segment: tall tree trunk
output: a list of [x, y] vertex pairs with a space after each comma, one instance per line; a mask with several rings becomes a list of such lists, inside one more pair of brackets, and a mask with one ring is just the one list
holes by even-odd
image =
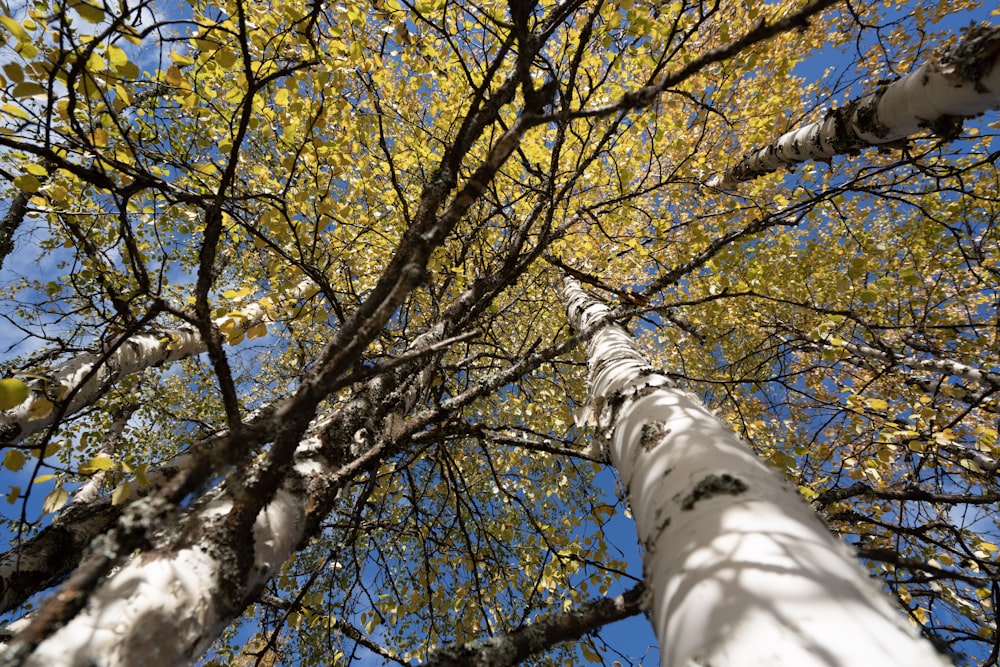
[[644, 568], [654, 627], [661, 646], [661, 665], [670, 666], [710, 665], [714, 667], [757, 665], [808, 667], [855, 667], [859, 665], [941, 666], [949, 663], [907, 625], [805, 503], [698, 400], [652, 369], [624, 328], [609, 322], [609, 308], [588, 295], [574, 279], [565, 279], [564, 292], [570, 324], [579, 331], [599, 328], [588, 342], [590, 418], [626, 488], [644, 552]]
[[732, 189], [739, 183], [807, 160], [828, 160], [836, 155], [855, 153], [865, 147], [890, 144], [929, 130], [946, 139], [955, 139], [961, 131], [963, 120], [1000, 107], [1000, 27], [976, 26], [968, 29], [956, 46], [930, 59], [914, 71], [890, 84], [878, 87], [876, 91], [829, 112], [823, 120], [788, 132], [767, 146], [753, 150], [732, 167], [708, 180], [709, 187]]

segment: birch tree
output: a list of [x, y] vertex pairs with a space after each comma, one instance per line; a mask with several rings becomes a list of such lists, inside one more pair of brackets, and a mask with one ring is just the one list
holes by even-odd
[[567, 278], [564, 288], [569, 320], [576, 329], [600, 327], [588, 344], [588, 362], [591, 372], [588, 385], [589, 419], [597, 426], [596, 441], [607, 451], [627, 490], [644, 552], [644, 571], [652, 600], [652, 618], [665, 664], [741, 664], [850, 665], [867, 662], [889, 665], [945, 665], [948, 661], [914, 633], [878, 593], [815, 516], [729, 428], [714, 417], [700, 401], [651, 368], [623, 328], [609, 322], [610, 309], [585, 293], [577, 282]]
[[960, 135], [963, 121], [1000, 106], [1000, 28], [985, 26], [971, 26], [957, 44], [934, 55], [926, 62], [897, 80], [882, 85], [874, 92], [827, 113], [823, 120], [787, 132], [766, 147], [756, 149], [722, 174], [707, 181], [710, 187], [731, 188], [740, 182], [809, 160], [829, 160], [837, 155], [856, 152], [865, 147], [905, 144], [908, 138], [918, 133], [932, 131], [947, 141]]
[[[836, 170], [761, 175], [730, 193], [705, 186], [705, 177], [734, 166], [727, 159], [881, 87], [887, 72], [904, 76], [937, 53], [962, 54], [961, 76], [989, 87], [995, 32], [977, 3], [859, 6], [828, 0], [755, 6], [734, 2], [373, 2], [366, 5], [281, 1], [122, 5], [54, 0], [2, 11], [0, 142], [7, 209], [2, 220], [0, 296], [4, 358], [0, 421], [7, 543], [0, 557], [0, 605], [6, 614], [4, 664], [512, 664], [641, 663], [651, 647], [621, 645], [606, 624], [645, 612], [672, 631], [698, 614], [662, 615], [663, 600], [615, 534], [633, 509], [647, 531], [649, 517], [605, 479], [614, 467], [573, 415], [587, 403], [585, 344], [596, 345], [608, 321], [570, 328], [559, 284], [568, 273], [608, 300], [651, 363], [713, 410], [751, 449], [724, 438], [770, 487], [849, 580], [856, 574], [813, 517], [771, 478], [782, 474], [897, 602], [897, 612], [852, 583], [853, 607], [906, 650], [931, 656], [904, 628], [910, 622], [960, 662], [996, 662], [996, 500], [996, 179], [991, 114], [892, 151], [838, 160]], [[709, 633], [661, 636], [663, 662], [729, 646]], [[771, 633], [766, 582], [755, 596], [730, 597]], [[802, 80], [831, 49], [847, 49], [843, 68]], [[739, 511], [740, 497], [724, 494], [689, 510]], [[832, 605], [821, 594], [807, 615]]]

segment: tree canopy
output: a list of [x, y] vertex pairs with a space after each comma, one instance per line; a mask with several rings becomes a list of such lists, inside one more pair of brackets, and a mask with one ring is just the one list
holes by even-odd
[[[411, 664], [482, 655], [492, 637], [516, 638], [530, 664], [640, 663], [647, 646], [622, 647], [599, 628], [643, 610], [641, 575], [607, 527], [630, 510], [587, 426], [585, 331], [571, 329], [559, 284], [569, 274], [609, 305], [656, 367], [704, 402], [813, 506], [923, 634], [962, 665], [998, 663], [1000, 403], [1000, 180], [996, 172], [1000, 68], [1000, 30], [989, 26], [990, 9], [973, 1], [783, 2], [595, 0], [475, 2], [375, 0], [365, 3], [247, 0], [183, 3], [42, 0], [0, 8], [0, 171], [8, 204], [0, 226], [0, 310], [4, 356], [0, 406], [6, 550], [0, 557], [0, 601], [9, 620], [7, 664], [43, 664], [74, 619], [105, 604], [136, 618], [146, 599], [174, 598], [176, 626], [150, 620], [144, 650], [173, 664], [204, 658], [205, 664]], [[214, 587], [161, 592], [146, 565], [200, 572], [210, 560]], [[924, 95], [906, 130], [890, 111], [902, 95]]]

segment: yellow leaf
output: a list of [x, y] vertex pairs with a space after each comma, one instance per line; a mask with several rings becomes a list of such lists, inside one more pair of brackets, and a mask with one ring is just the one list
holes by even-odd
[[254, 292], [254, 288], [250, 287], [243, 287], [238, 290], [229, 289], [222, 293], [223, 298], [234, 300], [240, 299]]
[[102, 470], [111, 470], [114, 466], [114, 462], [108, 457], [99, 455], [80, 465], [79, 470], [80, 473], [86, 475], [93, 474]]
[[13, 83], [18, 84], [23, 82], [24, 78], [23, 71], [20, 65], [14, 62], [10, 62], [3, 66], [3, 70], [6, 75]]
[[5, 16], [0, 16], [0, 24], [3, 24], [11, 34], [15, 36], [20, 41], [29, 41], [30, 37], [21, 24], [12, 18]]
[[37, 176], [44, 177], [48, 175], [48, 172], [45, 167], [39, 164], [27, 164], [24, 168], [28, 173]]
[[176, 65], [172, 65], [167, 71], [165, 75], [165, 79], [168, 84], [178, 87], [184, 87], [185, 81], [179, 69]]
[[121, 85], [115, 85], [114, 89], [116, 96], [115, 100], [116, 104], [120, 104], [122, 108], [131, 104], [131, 97], [125, 87]]
[[590, 645], [589, 642], [585, 642], [580, 645], [581, 654], [592, 663], [601, 663], [602, 661], [600, 654], [595, 651]]
[[880, 411], [884, 411], [889, 407], [888, 403], [884, 400], [880, 399], [867, 399], [868, 407], [874, 410]]
[[11, 93], [15, 97], [21, 98], [28, 97], [33, 97], [37, 95], [44, 95], [48, 92], [46, 88], [35, 82], [25, 81], [15, 86]]
[[92, 52], [88, 58], [86, 64], [86, 70], [97, 73], [103, 72], [106, 68], [106, 63], [103, 58], [96, 53]]
[[29, 115], [23, 108], [13, 104], [7, 103], [2, 106], [2, 111], [12, 116], [25, 120], [31, 119]]
[[42, 419], [49, 416], [54, 408], [54, 404], [46, 398], [40, 398], [32, 402], [29, 409], [29, 420], [35, 420]]
[[251, 340], [265, 336], [267, 333], [267, 328], [266, 323], [262, 323], [259, 324], [252, 327], [246, 331], [246, 337]]
[[966, 394], [966, 392], [963, 388], [956, 386], [946, 386], [943, 390], [949, 397], [959, 399], [963, 398]]
[[27, 60], [34, 59], [38, 54], [38, 49], [29, 41], [22, 41], [15, 47], [15, 51]]
[[42, 511], [47, 514], [58, 511], [69, 499], [69, 494], [60, 486], [56, 486], [44, 499], [42, 505]]
[[67, 189], [61, 185], [57, 185], [47, 192], [48, 196], [53, 203], [60, 203], [65, 201], [68, 195]]
[[41, 183], [37, 177], [31, 174], [23, 174], [23, 175], [16, 177], [13, 181], [14, 186], [26, 193], [35, 193], [40, 189]]
[[22, 468], [26, 460], [25, 456], [20, 450], [7, 450], [4, 460], [4, 467], [11, 471], [16, 472]]
[[216, 52], [215, 57], [216, 61], [225, 69], [231, 69], [237, 60], [237, 55], [231, 50], [227, 48], [221, 48]]
[[147, 472], [149, 467], [149, 463], [145, 463], [138, 466], [135, 471], [136, 479], [141, 486], [148, 486], [149, 482], [147, 476]]
[[91, 5], [85, 2], [80, 2], [74, 5], [73, 4], [73, 9], [83, 18], [87, 21], [94, 24], [101, 23], [105, 18], [105, 12], [100, 8]]
[[976, 461], [969, 459], [963, 459], [959, 461], [959, 465], [964, 468], [970, 471], [978, 473], [983, 473], [982, 469]]
[[127, 54], [119, 47], [113, 45], [109, 45], [106, 54], [109, 62], [117, 68], [127, 65], [129, 61]]
[[46, 458], [52, 456], [61, 449], [61, 442], [50, 442], [45, 446], [44, 451], [37, 448], [31, 450], [33, 455], [38, 456], [41, 458]]
[[[30, 393], [26, 384], [21, 380], [17, 378], [5, 378], [0, 381], [0, 410], [9, 410], [19, 405], [27, 399]], [[17, 180], [15, 178], [15, 185]]]
[[18, 499], [20, 495], [21, 491], [21, 487], [17, 486], [10, 486], [10, 489], [6, 496], [6, 499], [9, 504], [15, 503]]
[[127, 501], [131, 494], [132, 490], [132, 486], [130, 481], [126, 480], [117, 486], [112, 493], [112, 505], [119, 505]]

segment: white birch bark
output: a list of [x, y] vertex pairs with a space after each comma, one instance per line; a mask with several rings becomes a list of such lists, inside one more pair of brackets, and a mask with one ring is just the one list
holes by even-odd
[[670, 667], [767, 665], [797, 667], [856, 667], [860, 665], [940, 667], [949, 663], [925, 642], [877, 590], [801, 498], [756, 457], [752, 450], [698, 401], [651, 368], [623, 327], [612, 324], [600, 325], [610, 312], [603, 304], [588, 296], [574, 280], [566, 279], [564, 290], [570, 324], [578, 330], [601, 327], [588, 343], [590, 414], [628, 493], [644, 555], [645, 580], [651, 596], [652, 621], [661, 647], [661, 664]]
[[806, 342], [811, 348], [820, 349], [821, 345], [831, 349], [842, 349], [851, 354], [861, 358], [883, 362], [888, 366], [904, 366], [915, 370], [936, 372], [942, 375], [959, 377], [968, 382], [977, 384], [990, 391], [1000, 388], [1000, 375], [949, 359], [935, 358], [922, 358], [910, 355], [898, 355], [864, 345], [851, 343], [837, 338], [833, 335], [823, 335], [818, 343]]
[[[172, 667], [195, 662], [242, 610], [220, 605], [223, 571], [232, 572], [234, 564], [226, 561], [219, 547], [227, 538], [214, 528], [230, 511], [234, 503], [228, 492], [218, 491], [188, 518], [188, 525], [196, 526], [200, 538], [178, 550], [165, 541], [161, 548], [131, 558], [90, 596], [84, 609], [35, 648], [24, 664], [30, 667], [133, 667]], [[252, 541], [253, 564], [240, 577], [241, 590], [259, 591], [306, 538], [309, 515], [330, 504], [332, 496], [347, 479], [378, 458], [377, 438], [392, 439], [406, 412], [412, 410], [432, 374], [424, 359], [418, 357], [405, 364], [414, 371], [410, 381], [403, 380], [406, 369], [370, 379], [354, 399], [332, 416], [312, 426], [309, 435], [297, 446], [293, 470], [255, 520]], [[416, 338], [409, 351], [429, 353], [448, 343], [441, 338], [451, 320], [447, 318]], [[324, 432], [336, 421], [339, 430], [353, 431], [353, 443], [324, 443]], [[338, 451], [351, 461], [342, 466], [330, 461], [323, 452]], [[25, 624], [18, 620], [7, 629], [17, 633]], [[378, 399], [393, 407], [389, 412], [374, 404]], [[372, 416], [387, 412], [380, 424], [373, 423]], [[7, 650], [17, 650], [16, 637]], [[387, 377], [393, 378], [394, 386], [387, 386]]]
[[957, 46], [927, 61], [911, 73], [890, 84], [879, 87], [876, 92], [852, 101], [842, 108], [831, 111], [822, 120], [788, 132], [767, 146], [752, 151], [733, 167], [705, 182], [710, 187], [728, 190], [740, 183], [794, 164], [811, 160], [828, 160], [838, 154], [855, 153], [861, 148], [888, 144], [930, 130], [946, 138], [954, 138], [961, 129], [961, 121], [1000, 107], [1000, 27], [980, 27], [967, 30]]
[[[197, 331], [191, 327], [159, 328], [132, 336], [122, 342], [111, 352], [83, 353], [67, 361], [46, 375], [46, 380], [28, 383], [32, 390], [28, 398], [13, 409], [0, 412], [0, 444], [13, 444], [52, 425], [58, 413], [55, 409], [32, 417], [32, 408], [40, 401], [72, 395], [63, 416], [71, 415], [99, 398], [106, 388], [122, 378], [149, 368], [203, 353], [207, 348]], [[217, 327], [235, 326], [245, 331], [261, 323], [273, 320], [268, 308], [260, 303], [253, 303], [239, 310], [241, 318], [228, 314], [214, 321]], [[316, 289], [315, 283], [307, 277], [285, 295], [290, 299], [301, 298]]]
[[[104, 457], [109, 459], [114, 455], [128, 421], [135, 410], [137, 406], [128, 406], [119, 409], [112, 420], [95, 457]], [[68, 505], [78, 505], [92, 503], [98, 499], [104, 486], [108, 471], [107, 469], [101, 469], [91, 475], [87, 481], [74, 494]], [[2, 565], [0, 565], [0, 573], [2, 573]]]
[[[135, 667], [175, 667], [196, 661], [238, 613], [221, 605], [220, 586], [223, 571], [235, 565], [223, 561], [216, 546], [222, 537], [211, 529], [229, 512], [233, 501], [224, 494], [204, 506], [194, 518], [202, 538], [179, 550], [167, 548], [131, 558], [93, 593], [84, 609], [35, 648], [24, 664], [33, 667]], [[315, 501], [305, 489], [325, 486], [309, 482], [333, 475], [337, 471], [319, 453], [319, 439], [304, 441], [293, 473], [257, 517], [253, 530], [253, 563], [242, 579], [246, 590], [256, 590], [272, 577], [292, 554], [304, 536], [310, 503]]]

